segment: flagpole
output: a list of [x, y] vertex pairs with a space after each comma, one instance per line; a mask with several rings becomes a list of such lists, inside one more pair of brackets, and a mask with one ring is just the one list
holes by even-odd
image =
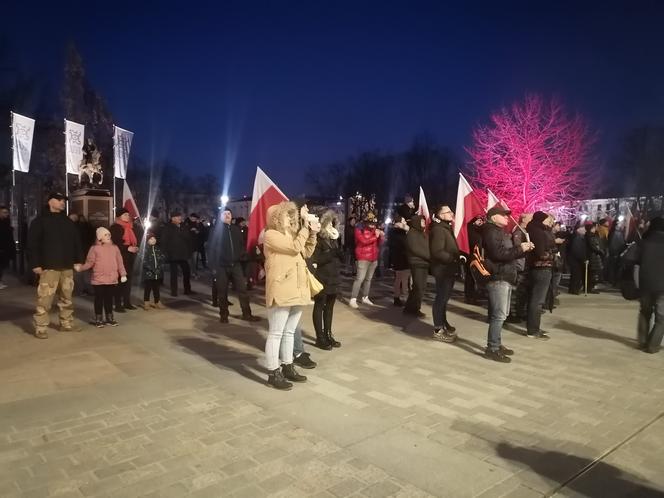
[[67, 119], [64, 119], [64, 129], [63, 134], [65, 137], [65, 195], [67, 199], [66, 202], [66, 214], [69, 215], [69, 195], [68, 174], [67, 169], [68, 161], [67, 152], [68, 146], [67, 148], [68, 138], [66, 132], [67, 127], [66, 123]]
[[114, 158], [114, 162], [112, 179], [113, 185], [112, 184], [113, 200], [113, 211], [112, 215], [114, 216], [116, 211], [116, 189], [115, 166], [115, 156], [117, 153], [116, 149], [117, 145], [116, 140], [116, 127], [117, 126], [113, 125], [113, 142]]
[[[18, 213], [15, 203], [15, 191], [16, 185], [15, 172], [15, 168], [13, 163], [12, 165], [12, 179], [11, 200], [10, 198], [11, 206], [11, 210], [14, 220], [15, 224], [17, 223]], [[12, 159], [14, 155], [13, 123], [13, 119], [14, 113], [10, 111], [10, 134], [12, 137], [11, 145], [10, 148], [12, 152]]]

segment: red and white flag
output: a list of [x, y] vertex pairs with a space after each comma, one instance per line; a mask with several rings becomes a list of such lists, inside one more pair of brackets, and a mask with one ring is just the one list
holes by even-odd
[[424, 217], [426, 221], [427, 227], [431, 220], [430, 212], [427, 203], [424, 192], [420, 185], [419, 196], [419, 204], [417, 214]]
[[123, 189], [123, 199], [122, 204], [123, 208], [127, 210], [133, 220], [137, 218], [140, 220], [141, 224], [143, 224], [143, 220], [141, 218], [136, 204], [130, 189], [126, 180], [125, 179]]
[[485, 210], [472, 188], [462, 174], [460, 174], [457, 196], [456, 210], [454, 224], [454, 232], [460, 251], [470, 254], [469, 240], [467, 226], [470, 221], [474, 218], [485, 214]]
[[258, 243], [259, 236], [266, 226], [267, 220], [267, 211], [270, 206], [289, 200], [270, 178], [258, 166], [256, 174], [253, 190], [251, 209], [248, 222], [247, 250], [255, 247]]
[[501, 206], [506, 207], [506, 205], [496, 197], [494, 193], [489, 189], [487, 189], [487, 207], [486, 209], [487, 211], [492, 208], [496, 206]]

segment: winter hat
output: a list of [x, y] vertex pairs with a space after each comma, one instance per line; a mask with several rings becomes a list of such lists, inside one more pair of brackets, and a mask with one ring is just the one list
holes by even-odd
[[118, 217], [118, 218], [124, 214], [129, 212], [127, 209], [123, 208], [118, 208], [116, 211], [116, 217]]
[[533, 214], [533, 216], [532, 221], [536, 223], [543, 223], [549, 216], [546, 212], [538, 211]]
[[104, 227], [98, 227], [96, 230], [96, 236], [97, 240], [102, 240], [102, 238], [105, 234], [109, 234], [110, 236], [110, 231]]

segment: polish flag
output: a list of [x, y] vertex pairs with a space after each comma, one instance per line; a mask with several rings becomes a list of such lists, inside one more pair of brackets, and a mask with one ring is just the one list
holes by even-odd
[[254, 183], [251, 208], [248, 223], [247, 249], [250, 250], [258, 244], [259, 236], [266, 226], [267, 220], [267, 211], [270, 206], [289, 200], [270, 178], [258, 166]]
[[130, 189], [126, 180], [125, 179], [123, 187], [123, 208], [127, 210], [133, 220], [137, 218], [139, 219], [142, 226], [143, 221], [140, 217], [140, 215], [136, 204]]
[[417, 212], [417, 214], [424, 217], [426, 221], [427, 227], [430, 222], [431, 218], [424, 192], [420, 185], [419, 196], [419, 206]]
[[454, 224], [454, 232], [459, 249], [463, 252], [470, 254], [469, 239], [468, 234], [467, 225], [474, 217], [485, 215], [485, 210], [478, 198], [464, 176], [460, 173], [458, 187], [456, 209]]
[[[507, 204], [501, 200], [499, 200], [495, 194], [489, 189], [487, 189], [487, 211], [492, 208], [497, 206], [501, 206], [504, 208], [510, 210]], [[511, 233], [517, 224], [515, 220], [511, 214], [508, 224], [504, 230]]]

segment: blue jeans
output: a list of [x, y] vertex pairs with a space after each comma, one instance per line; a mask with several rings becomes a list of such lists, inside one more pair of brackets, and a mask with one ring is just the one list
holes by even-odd
[[541, 268], [539, 269], [531, 269], [529, 273], [529, 289], [527, 319], [527, 330], [528, 334], [540, 334], [540, 330], [542, 310], [544, 304], [552, 281], [552, 273], [550, 268]]
[[[664, 293], [654, 293], [642, 291], [642, 296], [640, 300], [640, 311], [638, 323], [638, 340], [640, 345], [646, 347], [651, 351], [657, 351], [660, 347], [664, 334]], [[654, 313], [654, 324], [651, 330], [650, 322]]]
[[302, 329], [299, 323], [296, 329], [295, 328], [294, 336], [293, 355], [295, 358], [304, 352], [304, 346], [302, 334]]
[[441, 271], [433, 271], [435, 280], [436, 293], [432, 309], [434, 329], [440, 329], [447, 324], [447, 305], [452, 293], [454, 285], [454, 276], [443, 275]]
[[267, 309], [269, 328], [265, 351], [266, 363], [267, 369], [272, 371], [280, 367], [281, 363], [290, 365], [293, 361], [293, 351], [294, 335], [295, 331], [298, 326], [302, 313], [302, 306], [281, 307], [274, 306]]
[[372, 279], [378, 263], [377, 261], [358, 260], [357, 263], [357, 274], [352, 287], [351, 298], [359, 298], [360, 287], [362, 291], [362, 297], [369, 297], [369, 293]]
[[487, 344], [487, 348], [493, 351], [499, 350], [501, 343], [501, 332], [503, 324], [509, 312], [512, 287], [510, 283], [503, 281], [490, 281], [486, 286], [489, 304], [489, 324]]

